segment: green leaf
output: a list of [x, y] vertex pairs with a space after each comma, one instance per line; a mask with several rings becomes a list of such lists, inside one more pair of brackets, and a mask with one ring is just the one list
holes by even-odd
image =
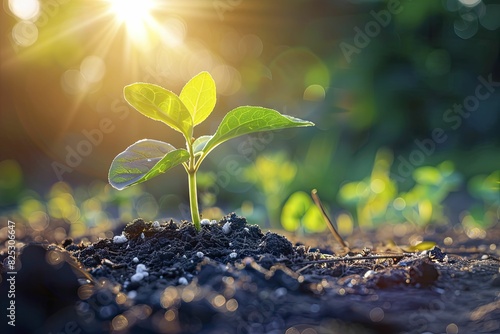
[[243, 135], [261, 131], [273, 130], [296, 127], [313, 126], [314, 123], [289, 116], [281, 114], [275, 110], [261, 107], [251, 106], [242, 106], [234, 109], [227, 114], [223, 119], [212, 139], [209, 140], [204, 149], [205, 155], [217, 146], [230, 139]]
[[436, 244], [436, 242], [430, 241], [423, 241], [413, 246], [408, 246], [404, 248], [402, 246], [402, 249], [406, 252], [414, 252], [428, 250], [432, 249]]
[[207, 143], [213, 136], [207, 135], [203, 136], [201, 136], [194, 141], [193, 146], [194, 154], [201, 153], [204, 149]]
[[183, 88], [179, 96], [181, 100], [187, 108], [191, 114], [194, 126], [202, 122], [210, 115], [214, 108], [216, 103], [216, 88], [215, 83], [211, 75], [207, 72], [201, 72], [190, 80]]
[[143, 182], [165, 172], [171, 168], [189, 160], [189, 153], [184, 149], [176, 149], [171, 145], [167, 143], [155, 140], [147, 139], [143, 139], [133, 144], [115, 158], [112, 163], [109, 172], [109, 183], [116, 189], [121, 190], [132, 185]]
[[172, 92], [154, 84], [142, 83], [135, 83], [124, 87], [124, 97], [128, 103], [144, 115], [155, 120], [160, 121], [168, 125], [175, 130], [181, 132], [188, 141], [192, 137], [193, 129], [193, 120], [189, 111], [177, 95]]

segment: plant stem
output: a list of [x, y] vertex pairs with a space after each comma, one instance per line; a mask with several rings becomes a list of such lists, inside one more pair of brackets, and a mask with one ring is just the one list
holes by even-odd
[[190, 202], [190, 206], [192, 221], [197, 231], [201, 229], [199, 209], [198, 206], [197, 190], [196, 175], [196, 171], [189, 171], [188, 174], [189, 192]]

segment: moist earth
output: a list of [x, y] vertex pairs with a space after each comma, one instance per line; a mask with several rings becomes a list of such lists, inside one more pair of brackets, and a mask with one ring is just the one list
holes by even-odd
[[[271, 232], [264, 232], [256, 225], [249, 225], [245, 219], [232, 213], [219, 221], [205, 221], [198, 233], [191, 223], [132, 221], [114, 239], [102, 239], [93, 243], [78, 243], [68, 238], [60, 244], [28, 242], [21, 251], [15, 285], [16, 321], [15, 331], [2, 320], [1, 326], [15, 333], [268, 333], [304, 334], [325, 333], [498, 333], [500, 329], [500, 285], [498, 249], [484, 239], [482, 247], [449, 249], [439, 244], [430, 250], [411, 252], [389, 250], [381, 246], [334, 253], [331, 246], [312, 248], [300, 242], [292, 243], [287, 237]], [[1, 309], [6, 310], [8, 289], [6, 270], [2, 270]], [[497, 230], [489, 235], [494, 240], [499, 237]], [[7, 256], [4, 250], [0, 256], [5, 265]], [[314, 239], [306, 242], [314, 245]]]

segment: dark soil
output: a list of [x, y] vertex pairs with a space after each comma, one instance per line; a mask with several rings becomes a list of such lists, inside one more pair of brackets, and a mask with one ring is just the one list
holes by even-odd
[[[271, 232], [263, 233], [257, 225], [248, 225], [245, 219], [233, 214], [214, 224], [204, 225], [198, 234], [192, 224], [168, 222], [158, 224], [137, 219], [123, 228], [123, 240], [103, 239], [93, 243], [77, 243], [69, 239], [60, 244], [29, 243], [21, 251], [16, 278], [16, 333], [25, 333], [277, 333], [295, 334], [348, 333], [500, 333], [500, 276], [497, 244], [500, 237], [498, 229], [493, 231], [474, 245], [461, 244], [470, 248], [446, 247], [439, 242], [454, 231], [432, 231], [438, 245], [431, 250], [411, 253], [380, 246], [333, 254], [333, 241], [322, 242], [326, 247], [312, 249], [304, 244], [319, 246], [320, 239], [309, 240], [294, 244], [288, 238]], [[6, 270], [2, 270], [0, 309], [5, 310], [8, 290]], [[371, 245], [375, 240], [367, 241], [359, 234], [350, 244]], [[12, 330], [2, 315], [1, 328]], [[5, 250], [0, 257], [5, 264]], [[452, 235], [457, 241], [461, 235]]]

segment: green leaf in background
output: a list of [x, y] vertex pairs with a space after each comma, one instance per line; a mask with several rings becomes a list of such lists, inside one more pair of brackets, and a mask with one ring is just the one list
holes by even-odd
[[314, 123], [289, 116], [281, 114], [275, 110], [261, 107], [251, 106], [241, 106], [230, 111], [223, 119], [212, 139], [208, 141], [204, 149], [205, 154], [207, 154], [218, 145], [230, 139], [243, 135], [261, 131], [284, 129], [285, 128], [313, 126]]
[[179, 96], [181, 100], [189, 111], [193, 120], [193, 126], [195, 126], [202, 122], [210, 115], [214, 108], [216, 103], [216, 88], [214, 80], [208, 72], [201, 72], [190, 80], [183, 88]]
[[436, 247], [436, 242], [430, 241], [423, 241], [413, 246], [409, 246], [402, 248], [405, 252], [414, 252], [428, 250], [432, 249], [435, 245]]
[[281, 214], [281, 223], [284, 229], [291, 232], [298, 231], [301, 227], [308, 232], [322, 232], [326, 227], [320, 211], [314, 204], [310, 196], [302, 191], [297, 191], [291, 195], [284, 205]]
[[441, 174], [438, 168], [431, 166], [424, 166], [418, 168], [414, 170], [413, 175], [414, 180], [418, 183], [422, 184], [431, 185], [438, 185], [442, 180], [443, 179]]
[[132, 185], [143, 182], [165, 172], [171, 168], [189, 160], [189, 153], [184, 149], [176, 149], [171, 145], [167, 143], [155, 140], [147, 139], [143, 139], [131, 145], [123, 152], [116, 156], [111, 165], [109, 172], [109, 183], [116, 189], [121, 190]]
[[155, 120], [160, 121], [168, 125], [175, 130], [182, 133], [188, 141], [192, 137], [193, 129], [193, 120], [189, 111], [177, 95], [172, 92], [154, 84], [142, 83], [135, 83], [124, 87], [124, 97], [129, 104], [146, 116]]

